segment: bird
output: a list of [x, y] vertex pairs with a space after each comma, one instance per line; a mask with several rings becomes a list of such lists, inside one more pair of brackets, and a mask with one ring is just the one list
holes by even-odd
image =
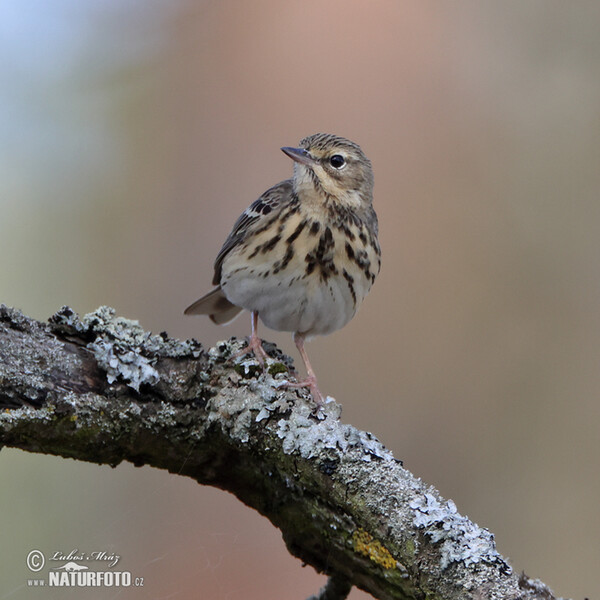
[[293, 161], [293, 176], [269, 188], [240, 215], [215, 259], [213, 284], [215, 288], [185, 309], [187, 315], [203, 314], [219, 325], [229, 323], [244, 309], [251, 313], [251, 334], [242, 354], [253, 353], [263, 368], [267, 355], [258, 334], [258, 320], [272, 330], [291, 332], [306, 369], [307, 378], [287, 386], [309, 389], [317, 409], [325, 404], [305, 348], [305, 342], [318, 335], [326, 335], [342, 328], [352, 319], [371, 288], [381, 268], [381, 251], [378, 239], [378, 221], [373, 205], [373, 172], [371, 163], [358, 144], [337, 135], [318, 133], [301, 139], [298, 147], [281, 147], [282, 151]]

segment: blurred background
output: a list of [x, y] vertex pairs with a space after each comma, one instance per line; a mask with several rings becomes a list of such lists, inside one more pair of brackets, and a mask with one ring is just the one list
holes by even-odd
[[[291, 175], [292, 164], [278, 149], [322, 130], [357, 140], [374, 164], [383, 270], [358, 316], [342, 331], [310, 343], [309, 351], [323, 390], [344, 405], [343, 420], [375, 434], [414, 473], [455, 501], [460, 512], [495, 533], [498, 548], [515, 567], [549, 584], [559, 596], [598, 597], [600, 553], [600, 440], [600, 319], [600, 198], [600, 4], [587, 1], [529, 0], [439, 2], [386, 0], [306, 0], [302, 2], [209, 0], [5, 0], [0, 3], [0, 300], [44, 321], [65, 303], [82, 315], [106, 303], [155, 332], [200, 339], [205, 345], [250, 331], [247, 316], [222, 329], [203, 318], [183, 317], [182, 310], [210, 288], [213, 259], [238, 214], [269, 186]], [[232, 496], [160, 471], [123, 464], [115, 469], [4, 448], [0, 455], [0, 599], [121, 598], [302, 599], [317, 591], [326, 579], [288, 555], [277, 529]], [[144, 589], [80, 590], [27, 589], [26, 555], [34, 548], [46, 553], [106, 551], [122, 556], [118, 567], [144, 579]], [[299, 362], [290, 336], [262, 329], [262, 337], [276, 342]], [[354, 589], [351, 600], [370, 597]]]

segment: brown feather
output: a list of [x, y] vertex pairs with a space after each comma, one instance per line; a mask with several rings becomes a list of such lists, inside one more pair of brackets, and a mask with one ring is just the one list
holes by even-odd
[[205, 314], [209, 315], [212, 321], [217, 324], [225, 324], [236, 318], [243, 309], [231, 303], [225, 296], [220, 287], [217, 287], [185, 309], [184, 314], [189, 315], [200, 315]]

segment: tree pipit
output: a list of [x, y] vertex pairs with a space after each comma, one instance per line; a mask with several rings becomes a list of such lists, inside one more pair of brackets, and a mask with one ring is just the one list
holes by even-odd
[[373, 176], [371, 163], [356, 143], [334, 135], [319, 133], [302, 139], [298, 148], [285, 147], [281, 150], [294, 161], [294, 176], [273, 186], [245, 210], [237, 221], [216, 258], [213, 284], [218, 286], [186, 309], [184, 314], [208, 314], [214, 323], [223, 324], [230, 322], [244, 309], [251, 312], [252, 331], [246, 352], [253, 352], [260, 363], [264, 363], [266, 355], [257, 332], [258, 317], [269, 328], [280, 331], [290, 331], [306, 367], [307, 378], [289, 386], [309, 388], [317, 408], [324, 402], [304, 346], [305, 340], [339, 330], [352, 319], [371, 287], [380, 269], [380, 252], [377, 217], [372, 205]]

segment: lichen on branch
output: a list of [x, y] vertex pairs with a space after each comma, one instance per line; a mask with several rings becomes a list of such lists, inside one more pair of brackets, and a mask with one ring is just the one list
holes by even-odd
[[353, 584], [381, 599], [464, 598], [553, 600], [552, 592], [540, 581], [517, 576], [496, 548], [493, 535], [460, 514], [455, 505], [409, 472], [373, 435], [340, 422], [340, 406], [332, 400], [318, 414], [307, 391], [285, 389], [292, 364], [273, 344], [263, 344], [270, 357], [264, 372], [251, 357], [235, 358], [243, 343], [233, 338], [207, 350], [196, 340], [181, 341], [144, 331], [137, 322], [117, 317], [113, 309], [103, 307], [81, 319], [66, 306], [44, 323], [27, 318], [18, 311], [0, 305], [0, 445], [114, 465], [124, 460], [164, 469], [227, 490], [271, 520], [279, 528], [290, 552], [331, 579], [318, 598], [343, 598]]

